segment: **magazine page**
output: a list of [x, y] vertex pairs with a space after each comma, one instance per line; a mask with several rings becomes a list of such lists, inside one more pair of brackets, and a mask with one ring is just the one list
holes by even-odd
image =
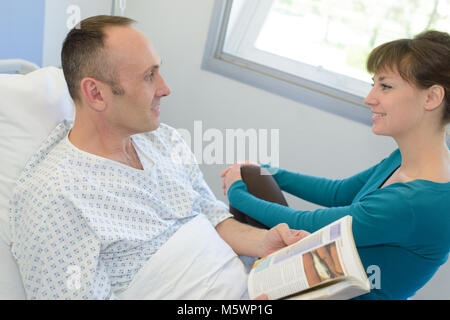
[[[255, 262], [249, 277], [248, 285], [249, 289], [249, 296], [251, 299], [265, 292], [269, 297], [269, 299], [277, 299], [291, 295], [315, 286], [321, 285], [349, 275], [349, 271], [353, 271], [353, 267], [349, 269], [343, 262], [344, 260], [343, 253], [341, 248], [342, 242], [353, 240], [346, 236], [344, 238], [344, 232], [350, 232], [348, 225], [351, 225], [351, 217], [347, 216], [323, 228], [294, 244], [276, 252]], [[345, 256], [352, 256], [346, 252]], [[350, 246], [346, 244], [346, 248]]]
[[[370, 284], [358, 254], [353, 237], [352, 228], [352, 220], [350, 216], [349, 218], [342, 221], [339, 225], [341, 237], [336, 240], [334, 248], [333, 243], [324, 246], [328, 251], [331, 256], [332, 263], [323, 248], [318, 248], [311, 252], [314, 256], [314, 251], [317, 251], [316, 260], [322, 260], [323, 267], [328, 269], [328, 273], [333, 274], [339, 273], [339, 276], [332, 276], [330, 281], [315, 281], [316, 285], [312, 285], [311, 288], [300, 293], [287, 298], [296, 300], [307, 299], [340, 299], [338, 300], [349, 299], [364, 294], [370, 291]], [[338, 266], [335, 262], [337, 252], [340, 258]], [[320, 272], [314, 272], [310, 271], [313, 277]], [[333, 271], [333, 267], [337, 269], [342, 268], [337, 272]], [[309, 255], [309, 251], [303, 255], [305, 256]], [[316, 265], [321, 265], [317, 262]], [[309, 272], [306, 272], [307, 277]]]
[[325, 285], [306, 290], [298, 294], [295, 294], [284, 299], [291, 300], [331, 300], [329, 299], [338, 300], [347, 300], [352, 298], [363, 294], [368, 292], [367, 290], [361, 287], [361, 282], [357, 280], [353, 280], [350, 278], [342, 278], [341, 280], [337, 280], [331, 285]]
[[353, 236], [351, 220], [350, 219], [349, 223], [343, 223], [341, 227], [342, 227], [342, 238], [339, 245], [345, 264], [344, 266], [346, 274], [351, 276], [362, 282], [366, 288], [370, 289], [370, 284], [356, 248]]

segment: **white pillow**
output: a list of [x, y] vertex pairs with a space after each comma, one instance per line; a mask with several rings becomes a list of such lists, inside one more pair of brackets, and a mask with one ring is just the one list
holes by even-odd
[[16, 300], [25, 299], [26, 297], [18, 267], [13, 257], [9, 247], [4, 241], [0, 241], [0, 300]]
[[[62, 70], [54, 67], [46, 67], [25, 75], [0, 74], [0, 206], [0, 239], [1, 245], [9, 246], [10, 242], [8, 206], [10, 197], [16, 182], [30, 156], [34, 153], [56, 125], [63, 120], [74, 118], [74, 104], [69, 94]], [[8, 294], [14, 286], [20, 286], [23, 292], [22, 283], [17, 284], [18, 269], [13, 267], [14, 261], [7, 247], [0, 246], [0, 299], [20, 298], [16, 293]]]

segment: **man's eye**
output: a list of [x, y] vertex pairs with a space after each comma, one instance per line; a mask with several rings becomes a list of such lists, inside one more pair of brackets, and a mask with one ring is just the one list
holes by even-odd
[[151, 80], [153, 77], [153, 73], [149, 74], [145, 77], [145, 80]]

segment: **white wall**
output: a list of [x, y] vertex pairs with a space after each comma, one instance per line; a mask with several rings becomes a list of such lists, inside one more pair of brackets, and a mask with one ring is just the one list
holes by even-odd
[[67, 12], [68, 6], [75, 5], [80, 8], [80, 15], [81, 19], [100, 14], [110, 14], [112, 7], [112, 0], [106, 0], [46, 0], [45, 9], [44, 41], [43, 50], [43, 66], [54, 66], [61, 67], [61, 62], [60, 55], [63, 41], [69, 30], [67, 27], [67, 20], [73, 15]]

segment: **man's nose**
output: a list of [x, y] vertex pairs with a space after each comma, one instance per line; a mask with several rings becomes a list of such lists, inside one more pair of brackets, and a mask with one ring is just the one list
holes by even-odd
[[160, 77], [160, 81], [159, 86], [156, 93], [157, 95], [157, 96], [161, 97], [170, 95], [171, 92], [170, 89], [162, 77]]

